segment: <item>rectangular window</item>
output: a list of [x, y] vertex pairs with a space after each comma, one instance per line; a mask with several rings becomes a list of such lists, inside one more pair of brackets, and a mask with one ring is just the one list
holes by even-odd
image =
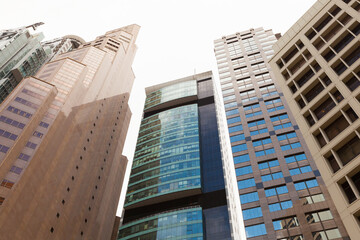
[[336, 151], [343, 165], [345, 165], [360, 154], [360, 139], [356, 136], [349, 141], [342, 147], [338, 150]]
[[291, 200], [287, 200], [289, 201], [278, 202], [280, 203], [269, 204], [269, 208], [270, 212], [278, 211], [288, 209], [293, 207], [293, 204]]
[[227, 123], [229, 124], [238, 123], [236, 122], [241, 122], [241, 118], [239, 117], [234, 117], [236, 118], [231, 118], [227, 119]]
[[243, 189], [251, 187], [254, 187], [256, 185], [255, 182], [254, 178], [249, 178], [251, 179], [247, 179], [236, 182], [238, 183], [238, 189]]
[[329, 96], [327, 100], [326, 100], [319, 106], [313, 111], [319, 121], [323, 116], [324, 116], [336, 106], [335, 102], [334, 102]]
[[233, 158], [234, 160], [234, 164], [236, 164], [250, 161], [250, 158], [248, 154], [244, 154], [244, 155], [237, 156]]
[[244, 166], [246, 167], [237, 168], [235, 169], [236, 173], [236, 176], [239, 176], [249, 174], [253, 172], [251, 166]]
[[245, 138], [244, 134], [238, 134], [240, 135], [231, 136], [230, 139], [231, 143], [239, 141], [246, 139]]
[[268, 169], [272, 167], [279, 166], [279, 163], [277, 159], [273, 160], [269, 160], [264, 162], [258, 163], [259, 165], [259, 169]]
[[226, 111], [226, 116], [235, 115], [233, 114], [238, 114], [239, 113], [238, 109], [234, 109], [232, 110]]
[[283, 194], [288, 193], [288, 190], [286, 185], [282, 185], [282, 186], [273, 187], [271, 188], [265, 189], [265, 193], [266, 197], [269, 197]]
[[345, 182], [341, 184], [340, 185], [343, 190], [343, 191], [348, 199], [349, 204], [355, 201], [356, 199], [356, 197], [351, 187], [347, 181], [346, 179]]
[[306, 160], [307, 159], [305, 154], [304, 153], [300, 153], [300, 154], [291, 155], [287, 156], [285, 156], [286, 163], [298, 162], [304, 160]]
[[238, 131], [242, 131], [243, 129], [242, 125], [238, 125], [236, 126], [227, 128], [229, 129], [229, 133], [238, 132]]
[[264, 216], [262, 214], [261, 207], [255, 207], [257, 208], [253, 208], [247, 209], [242, 211], [244, 220], [247, 220], [256, 218]]
[[316, 232], [312, 232], [313, 238], [314, 239], [328, 240], [333, 239], [341, 239], [341, 235], [338, 229], [336, 228], [334, 229], [328, 230]]
[[256, 158], [257, 157], [263, 156], [265, 155], [274, 154], [275, 152], [274, 148], [267, 148], [269, 149], [265, 149], [260, 151], [255, 151]]
[[311, 213], [307, 213], [306, 216], [306, 218], [307, 222], [311, 224], [311, 223], [315, 223], [317, 222], [329, 220], [333, 219], [333, 215], [331, 214], [330, 210], [325, 210], [316, 212]]
[[295, 187], [295, 188], [298, 192], [300, 190], [313, 188], [318, 186], [317, 180], [315, 179], [310, 179], [312, 180], [307, 180], [294, 183]]
[[260, 140], [253, 141], [253, 146], [255, 147], [268, 144], [272, 143], [270, 136], [269, 138], [260, 139]]
[[11, 125], [20, 129], [23, 129], [25, 126], [26, 125], [17, 121], [13, 120], [10, 118], [4, 116], [0, 116], [0, 121], [5, 123]]
[[282, 172], [275, 172], [277, 173], [273, 173], [261, 176], [262, 182], [269, 181], [281, 178], [283, 178], [283, 176]]
[[289, 171], [291, 176], [300, 174], [305, 173], [313, 171], [312, 170], [310, 166], [305, 166], [303, 167], [290, 169]]
[[252, 202], [259, 201], [259, 197], [257, 192], [253, 192], [249, 193], [240, 195], [240, 198], [241, 204], [244, 204]]
[[349, 124], [345, 117], [343, 115], [339, 115], [341, 116], [339, 117], [327, 127], [324, 130], [324, 131], [329, 139], [329, 141], [330, 141], [338, 135], [349, 126]]
[[306, 196], [308, 197], [301, 198], [301, 200], [304, 206], [305, 205], [312, 204], [325, 201], [325, 198], [323, 194], [315, 194], [317, 195]]
[[238, 145], [232, 146], [232, 151], [233, 153], [242, 151], [247, 150], [247, 145], [245, 144], [242, 144]]
[[261, 223], [263, 224], [254, 225], [245, 227], [246, 237], [248, 238], [260, 236], [268, 234], [267, 233], [266, 229], [265, 224]]
[[277, 220], [273, 220], [274, 231], [275, 230], [287, 229], [299, 226], [299, 223], [297, 217], [293, 216], [294, 217], [290, 217]]

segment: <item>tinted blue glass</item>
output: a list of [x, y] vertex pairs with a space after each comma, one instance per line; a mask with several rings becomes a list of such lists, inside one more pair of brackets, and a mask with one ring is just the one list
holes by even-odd
[[256, 225], [245, 227], [246, 235], [247, 238], [255, 237], [258, 236], [265, 235], [267, 234], [265, 224], [260, 224]]
[[296, 160], [299, 161], [307, 159], [305, 154], [297, 154], [299, 155], [295, 155]]
[[279, 195], [281, 194], [288, 193], [288, 190], [286, 186], [279, 186], [281, 187], [276, 187], [276, 190]]
[[308, 188], [311, 188], [319, 186], [318, 185], [317, 180], [315, 179], [311, 180], [306, 181], [306, 184]]
[[265, 192], [266, 197], [274, 196], [278, 193], [276, 193], [276, 189], [274, 188], [269, 188], [271, 189], [266, 189]]
[[236, 125], [238, 126], [230, 127], [229, 128], [229, 133], [240, 131], [244, 130], [243, 129], [242, 125]]
[[242, 151], [247, 150], [247, 145], [245, 144], [239, 144], [241, 145], [232, 146], [232, 151], [233, 153]]
[[240, 198], [241, 204], [249, 203], [250, 202], [259, 201], [259, 197], [257, 192], [253, 192], [249, 193], [240, 195]]
[[249, 178], [251, 179], [247, 179], [239, 181], [238, 182], [238, 188], [241, 189], [252, 187], [256, 185], [255, 182], [254, 178]]
[[289, 171], [291, 176], [292, 174], [292, 176], [295, 175], [301, 174], [301, 173], [299, 168], [294, 168], [296, 169], [290, 169]]
[[293, 206], [292, 202], [290, 199], [289, 201], [285, 201], [280, 203], [281, 204], [281, 208], [284, 209], [292, 208]]
[[301, 190], [306, 189], [306, 187], [305, 182], [297, 182], [299, 183], [294, 183], [295, 188], [297, 191]]
[[280, 204], [278, 203], [274, 203], [276, 204], [270, 204], [269, 207], [270, 212], [278, 211], [281, 210]]
[[253, 127], [259, 125], [265, 124], [265, 120], [261, 119], [263, 120], [258, 120], [253, 122], [249, 122], [248, 125], [249, 127]]
[[237, 105], [237, 103], [235, 102], [230, 102], [232, 103], [228, 103], [223, 106], [226, 108], [236, 107]]
[[300, 169], [302, 173], [311, 172], [312, 170], [310, 166], [303, 166], [305, 167], [301, 167]]
[[266, 149], [265, 151], [266, 155], [272, 154], [275, 153], [275, 152], [274, 148], [269, 148], [271, 149]]
[[284, 178], [283, 177], [283, 176], [282, 172], [278, 172], [276, 173], [272, 173], [273, 180], [274, 179]]
[[233, 118], [227, 119], [227, 123], [230, 124], [238, 122], [242, 122], [241, 121], [240, 117], [237, 117]]
[[247, 166], [243, 167], [234, 169], [236, 170], [236, 176], [238, 176], [248, 174], [253, 172], [251, 166]]
[[243, 216], [244, 220], [246, 220], [256, 218], [263, 216], [262, 214], [261, 207], [257, 207], [255, 208], [248, 209], [241, 211], [243, 212]]
[[256, 151], [255, 154], [256, 157], [264, 156], [265, 154], [265, 152], [263, 151]]
[[273, 161], [269, 161], [269, 165], [270, 167], [279, 166], [279, 164], [278, 160], [271, 160]]
[[267, 174], [269, 175], [265, 175], [261, 176], [261, 178], [263, 182], [270, 181], [272, 180], [272, 178], [271, 174]]
[[234, 115], [235, 114], [239, 113], [238, 109], [234, 109], [232, 110], [226, 111], [226, 116]]
[[233, 142], [244, 140], [245, 138], [244, 134], [241, 134], [233, 136], [230, 137], [230, 141]]
[[250, 161], [250, 158], [248, 154], [244, 154], [246, 155], [242, 155], [234, 157], [234, 164], [242, 163], [245, 162]]
[[273, 221], [274, 230], [278, 230], [283, 229], [283, 226], [281, 222], [283, 221], [279, 220], [275, 220], [277, 221]]
[[298, 143], [292, 143], [291, 145], [292, 150], [293, 149], [301, 147], [301, 146], [300, 142], [296, 142]]
[[229, 96], [223, 97], [224, 102], [232, 99], [235, 99], [235, 95], [231, 95]]
[[290, 148], [292, 147], [288, 144], [289, 145], [285, 145], [281, 146], [281, 150], [284, 151], [292, 149]]

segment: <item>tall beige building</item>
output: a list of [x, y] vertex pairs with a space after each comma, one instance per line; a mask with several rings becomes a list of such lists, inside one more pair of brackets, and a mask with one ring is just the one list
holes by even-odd
[[59, 55], [43, 67], [36, 76], [24, 79], [0, 107], [0, 205], [0, 239], [110, 239], [115, 219], [115, 215], [127, 162], [127, 158], [122, 153], [131, 113], [128, 106], [128, 101], [134, 78], [131, 66], [136, 50], [135, 42], [139, 29], [139, 25], [130, 25], [107, 33], [71, 52]]
[[316, 2], [280, 39], [274, 46], [275, 54], [270, 63], [291, 109], [292, 109], [301, 131], [308, 145], [347, 231], [352, 239], [359, 239], [360, 233], [360, 115], [360, 17], [360, 2], [356, 0], [322, 0]]

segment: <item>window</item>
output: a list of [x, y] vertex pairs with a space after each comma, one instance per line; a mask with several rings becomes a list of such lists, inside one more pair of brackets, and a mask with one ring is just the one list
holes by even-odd
[[231, 95], [229, 96], [223, 97], [224, 102], [228, 101], [229, 100], [235, 99], [235, 95]]
[[324, 240], [328, 240], [341, 238], [341, 235], [338, 229], [336, 227], [335, 229], [327, 230], [323, 231], [315, 232], [312, 233], [314, 239]]
[[253, 121], [248, 123], [249, 128], [250, 127], [254, 127], [265, 124], [265, 120], [264, 119], [260, 119], [260, 120]]
[[267, 148], [269, 149], [265, 149], [260, 151], [255, 151], [256, 158], [257, 157], [258, 157], [271, 154], [275, 153], [275, 152], [274, 148]]
[[306, 160], [307, 159], [305, 154], [304, 153], [300, 153], [300, 154], [291, 155], [287, 156], [285, 156], [286, 163], [299, 162], [299, 161]]
[[231, 102], [229, 103], [228, 103], [224, 105], [225, 109], [235, 107], [237, 106], [237, 102]]
[[226, 116], [235, 115], [233, 114], [238, 114], [239, 113], [238, 109], [234, 109], [232, 110], [226, 111]]
[[273, 173], [261, 176], [261, 178], [263, 182], [268, 181], [274, 180], [276, 179], [283, 178], [283, 176], [282, 172], [275, 172], [277, 173]]
[[242, 131], [243, 129], [242, 125], [238, 125], [236, 126], [227, 128], [229, 129], [229, 133], [237, 132], [238, 131]]
[[313, 111], [317, 118], [320, 119], [324, 116], [336, 106], [335, 102], [334, 102], [330, 97], [326, 100], [319, 106]]
[[245, 138], [244, 134], [238, 134], [240, 135], [231, 136], [230, 139], [231, 143], [239, 141], [246, 139]]
[[261, 108], [260, 107], [259, 103], [254, 103], [256, 104], [247, 105], [249, 106], [244, 106], [244, 110], [246, 111], [251, 110], [253, 110], [257, 108]]
[[267, 109], [269, 113], [272, 112], [284, 109], [284, 106], [279, 106], [277, 107], [269, 108]]
[[343, 165], [345, 165], [360, 154], [360, 139], [356, 136], [349, 141], [342, 147], [338, 150], [336, 151]]
[[280, 202], [279, 203], [269, 204], [269, 208], [270, 212], [278, 211], [288, 209], [293, 207], [292, 201], [290, 200], [286, 201]]
[[234, 164], [236, 164], [250, 161], [250, 158], [248, 154], [244, 154], [244, 155], [237, 156], [233, 158], [234, 160]]
[[255, 147], [268, 144], [272, 143], [270, 136], [269, 138], [260, 139], [260, 140], [253, 141], [253, 146]]
[[235, 169], [236, 173], [236, 176], [239, 176], [249, 174], [253, 172], [251, 166], [244, 166], [246, 167], [237, 168]]
[[11, 189], [12, 187], [15, 183], [7, 179], [3, 179], [3, 180], [0, 185], [7, 188]]
[[282, 104], [282, 102], [280, 98], [277, 98], [273, 99], [265, 101], [265, 105], [269, 105]]
[[298, 192], [300, 190], [313, 188], [318, 186], [317, 180], [315, 179], [310, 179], [312, 180], [299, 181], [301, 182], [294, 183], [295, 187], [295, 188]]
[[247, 220], [256, 218], [264, 216], [262, 214], [261, 207], [255, 207], [257, 208], [253, 208], [247, 209], [242, 211], [244, 220]]
[[304, 206], [305, 205], [312, 204], [325, 201], [324, 195], [322, 194], [315, 194], [317, 195], [306, 196], [308, 197], [301, 198], [301, 200]]
[[279, 163], [277, 159], [273, 160], [271, 160], [259, 163], [259, 169], [268, 169], [272, 167], [279, 166]]
[[338, 118], [327, 127], [324, 130], [324, 131], [329, 139], [329, 141], [330, 141], [338, 135], [345, 129], [350, 125], [343, 115], [340, 115]]
[[299, 223], [297, 217], [293, 216], [294, 217], [285, 218], [273, 221], [274, 230], [288, 229], [291, 228], [299, 226]]
[[341, 184], [340, 185], [343, 190], [343, 191], [348, 199], [349, 204], [355, 201], [356, 199], [356, 197], [351, 187], [347, 181], [346, 179], [345, 182]]
[[250, 136], [254, 136], [260, 134], [262, 134], [268, 132], [268, 129], [266, 128], [262, 128], [262, 129], [251, 131], [250, 132]]
[[359, 172], [355, 174], [355, 175], [351, 177], [351, 179], [358, 190], [360, 193], [360, 170]]
[[255, 237], [265, 235], [267, 234], [265, 224], [257, 224], [259, 225], [254, 225], [246, 227], [245, 226], [246, 236], [248, 238]]
[[235, 117], [233, 118], [227, 119], [227, 123], [229, 124], [238, 123], [236, 122], [241, 122], [241, 118], [239, 117]]
[[254, 187], [256, 185], [255, 182], [254, 178], [250, 178], [248, 179], [242, 180], [237, 182], [238, 184], [238, 189], [243, 189], [251, 187]]
[[247, 119], [248, 118], [256, 116], [262, 115], [262, 112], [260, 111], [255, 111], [257, 112], [250, 113], [245, 115]]
[[288, 132], [290, 133], [280, 134], [282, 135], [277, 135], [278, 142], [279, 141], [288, 140], [294, 138], [296, 138], [297, 137], [296, 132]]
[[259, 197], [257, 192], [253, 192], [249, 193], [240, 195], [240, 198], [241, 204], [244, 204], [252, 202], [259, 201]]
[[282, 185], [280, 186], [274, 187], [266, 189], [265, 188], [265, 193], [266, 197], [269, 197], [283, 194], [288, 193], [288, 190], [286, 185]]
[[16, 166], [12, 166], [10, 170], [10, 172], [17, 173], [15, 174], [20, 174], [22, 170], [22, 168]]
[[312, 170], [310, 166], [305, 166], [303, 167], [290, 169], [289, 171], [291, 176], [300, 174], [305, 173], [313, 171]]
[[5, 123], [11, 125], [20, 129], [23, 129], [25, 126], [26, 125], [17, 121], [13, 120], [10, 118], [4, 116], [0, 116], [0, 121]]
[[242, 151], [247, 150], [247, 145], [245, 144], [241, 144], [233, 146], [232, 147], [232, 151], [233, 153]]
[[306, 216], [306, 218], [307, 222], [311, 224], [311, 223], [315, 223], [317, 222], [329, 220], [333, 219], [333, 215], [331, 214], [330, 210], [325, 210], [316, 212], [311, 213], [307, 213]]
[[0, 129], [0, 136], [7, 138], [11, 140], [15, 141], [17, 137], [18, 136], [7, 131]]
[[300, 148], [301, 146], [300, 142], [295, 142], [297, 143], [293, 143], [284, 145], [281, 146], [281, 150], [284, 151], [292, 149]]

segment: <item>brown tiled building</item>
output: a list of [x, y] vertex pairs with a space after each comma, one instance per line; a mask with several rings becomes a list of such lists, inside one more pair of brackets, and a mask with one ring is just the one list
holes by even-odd
[[248, 239], [287, 239], [291, 240], [312, 239], [348, 239], [348, 235], [328, 192], [310, 151], [280, 88], [268, 62], [274, 52], [271, 47], [277, 40], [272, 31], [258, 28], [222, 37], [214, 42], [214, 49], [219, 71], [220, 82], [236, 174], [246, 235]]
[[135, 40], [139, 29], [138, 25], [130, 25], [107, 33], [71, 52], [59, 55], [43, 67], [36, 76], [25, 79], [19, 84], [0, 106], [0, 179], [0, 239], [110, 239], [123, 180], [128, 160], [122, 153], [124, 143], [131, 115], [128, 105], [129, 96], [134, 78], [131, 66], [136, 50]]
[[359, 118], [360, 114], [360, 40], [360, 2], [355, 0], [322, 0], [315, 3], [280, 39], [274, 46], [275, 54], [270, 63], [291, 109], [292, 109], [295, 117], [317, 165], [344, 224], [349, 234], [352, 239], [359, 239], [360, 233], [360, 124]]

